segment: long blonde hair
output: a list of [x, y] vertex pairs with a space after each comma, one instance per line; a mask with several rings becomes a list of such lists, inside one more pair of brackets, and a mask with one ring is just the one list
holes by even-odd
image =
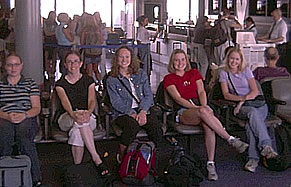
[[241, 50], [239, 48], [235, 47], [233, 48], [232, 48], [227, 52], [225, 60], [225, 70], [226, 72], [230, 72], [229, 61], [229, 60], [231, 53], [236, 52], [239, 54], [241, 61], [241, 62], [238, 66], [238, 71], [239, 73], [243, 71], [244, 71], [244, 70], [246, 66], [243, 54]]
[[184, 50], [180, 49], [177, 49], [173, 50], [173, 51], [170, 58], [168, 66], [168, 72], [170, 73], [174, 73], [176, 70], [174, 66], [174, 63], [176, 54], [181, 53], [185, 55], [186, 63], [185, 71], [187, 71], [191, 69], [191, 66], [187, 55]]

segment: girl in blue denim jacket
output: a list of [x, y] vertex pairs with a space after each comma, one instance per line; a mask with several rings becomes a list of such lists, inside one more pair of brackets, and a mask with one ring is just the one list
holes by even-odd
[[157, 119], [152, 115], [148, 115], [150, 106], [153, 104], [153, 95], [149, 83], [147, 75], [144, 71], [140, 69], [140, 62], [132, 49], [127, 46], [121, 46], [116, 52], [112, 60], [112, 68], [107, 79], [107, 89], [113, 109], [114, 124], [121, 128], [122, 132], [120, 146], [120, 152], [117, 156], [117, 161], [120, 163], [127, 147], [135, 138], [137, 133], [142, 129], [146, 130], [149, 137], [156, 145], [162, 136], [162, 129], [161, 129]]

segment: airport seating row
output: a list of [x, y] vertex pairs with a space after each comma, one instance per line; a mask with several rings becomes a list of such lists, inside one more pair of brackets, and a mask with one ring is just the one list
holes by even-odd
[[[266, 95], [267, 103], [275, 107], [275, 110], [266, 121], [266, 125], [272, 129], [283, 122], [282, 120], [290, 123], [291, 109], [291, 94], [289, 94], [291, 83], [291, 78], [285, 78], [275, 78], [262, 81], [258, 84], [259, 88], [263, 87], [262, 91]], [[167, 92], [163, 92], [163, 101], [156, 100], [155, 103], [161, 111], [161, 116], [160, 117], [164, 132], [164, 135], [169, 136], [181, 136], [186, 137], [187, 149], [191, 154], [193, 145], [193, 135], [202, 134], [203, 132], [200, 126], [188, 126], [176, 122], [174, 112], [173, 101]], [[41, 98], [48, 103], [42, 108], [42, 112], [40, 116], [41, 122], [42, 120], [41, 130], [35, 141], [38, 142], [66, 142], [68, 138], [67, 132], [62, 132], [54, 122], [57, 109], [60, 105], [60, 101], [57, 97], [57, 94], [53, 91], [51, 95]], [[95, 111], [97, 115], [97, 127], [94, 131], [94, 137], [95, 141], [112, 139], [120, 136], [121, 132], [118, 128], [110, 124], [111, 120], [110, 116], [112, 112], [110, 105], [104, 99], [105, 92], [102, 93], [96, 92], [98, 104]], [[220, 88], [220, 86], [214, 86], [212, 90], [210, 90], [208, 94], [209, 104], [214, 110], [215, 114], [222, 122], [225, 128], [229, 131], [233, 130], [235, 126], [245, 127], [248, 121], [239, 119], [232, 114], [235, 103], [216, 97], [214, 93], [220, 92], [214, 89]], [[143, 131], [138, 133], [137, 137], [145, 137], [148, 135]], [[162, 89], [161, 84], [157, 90]], [[269, 86], [266, 89], [266, 82]], [[271, 96], [271, 100], [267, 98]]]

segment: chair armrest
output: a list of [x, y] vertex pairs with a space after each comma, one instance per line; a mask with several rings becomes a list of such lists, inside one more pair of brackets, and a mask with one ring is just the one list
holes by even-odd
[[271, 98], [268, 102], [269, 102], [269, 104], [273, 105], [277, 104], [282, 105], [286, 105], [287, 104], [286, 101], [283, 101], [275, 98]]
[[164, 104], [157, 103], [156, 105], [162, 109], [164, 113], [165, 112], [173, 112], [172, 107], [169, 106]]

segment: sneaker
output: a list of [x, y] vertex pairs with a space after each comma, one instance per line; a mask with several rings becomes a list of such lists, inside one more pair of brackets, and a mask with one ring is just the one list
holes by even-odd
[[229, 142], [229, 144], [235, 148], [236, 148], [236, 149], [239, 153], [243, 153], [248, 147], [249, 145], [247, 143], [243, 142], [238, 138], [233, 138], [235, 139], [231, 139]]
[[208, 178], [208, 180], [215, 181], [218, 179], [218, 174], [217, 176], [215, 165], [213, 164], [207, 164]]
[[250, 159], [246, 164], [244, 167], [244, 168], [246, 171], [250, 171], [250, 172], [254, 173], [255, 171], [258, 166], [258, 161], [253, 159]]
[[268, 145], [264, 145], [262, 151], [261, 150], [261, 155], [266, 157], [268, 159], [276, 157], [278, 154], [274, 151], [272, 147]]

